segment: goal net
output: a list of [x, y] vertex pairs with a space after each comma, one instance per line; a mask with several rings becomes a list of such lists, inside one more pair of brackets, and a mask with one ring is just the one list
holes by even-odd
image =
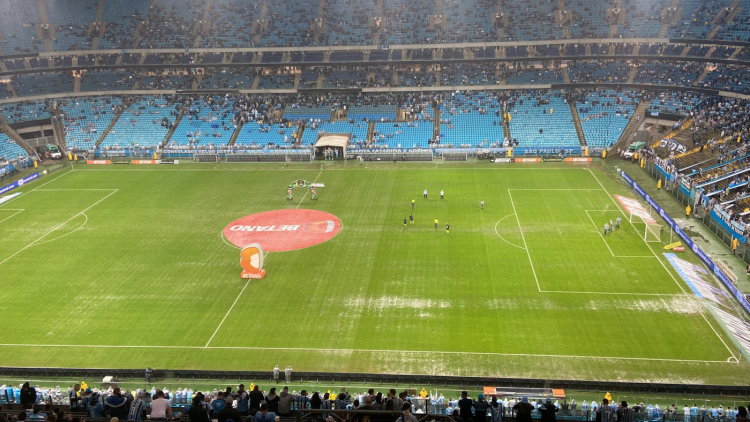
[[642, 210], [629, 213], [628, 218], [629, 221], [639, 234], [639, 236], [646, 242], [661, 242], [661, 235], [664, 229], [664, 226], [658, 222], [656, 218], [651, 213], [651, 209], [647, 210]]
[[195, 153], [194, 155], [193, 153], [193, 158], [194, 162], [219, 162], [221, 157], [217, 154], [203, 153]]

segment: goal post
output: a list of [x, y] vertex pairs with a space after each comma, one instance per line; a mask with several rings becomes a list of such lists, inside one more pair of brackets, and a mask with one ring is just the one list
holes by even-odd
[[[628, 220], [635, 229], [641, 239], [648, 243], [659, 243], [663, 242], [661, 238], [665, 228], [663, 223], [650, 215], [650, 209], [648, 215], [639, 213], [630, 213], [628, 216]], [[671, 232], [670, 234], [670, 242], [671, 240]]]
[[645, 242], [661, 242], [661, 234], [664, 228], [661, 224], [655, 223], [644, 222], [645, 224], [645, 228], [643, 238]]

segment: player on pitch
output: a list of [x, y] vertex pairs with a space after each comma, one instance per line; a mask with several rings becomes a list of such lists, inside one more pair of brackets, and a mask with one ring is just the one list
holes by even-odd
[[403, 222], [404, 228], [408, 227], [407, 226], [407, 217], [404, 217]]
[[449, 224], [446, 224], [445, 228], [447, 235], [449, 232], [450, 228]]
[[437, 218], [434, 219], [434, 225], [436, 231], [438, 228], [438, 226], [439, 222]]
[[411, 213], [409, 217], [410, 221], [410, 224], [414, 224], [414, 220], [413, 213]]
[[311, 185], [310, 190], [312, 198], [310, 199], [314, 200], [317, 200], [318, 198], [317, 196], [315, 187], [312, 187]]

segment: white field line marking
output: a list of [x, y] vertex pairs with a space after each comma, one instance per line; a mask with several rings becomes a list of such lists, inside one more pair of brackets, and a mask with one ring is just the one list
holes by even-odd
[[[543, 291], [543, 293], [552, 293], [575, 294], [585, 294], [608, 295], [626, 295], [649, 296], [674, 296], [674, 294], [666, 293], [646, 293], [622, 292], [594, 292], [572, 291]], [[652, 258], [651, 256], [647, 258]]]
[[218, 332], [221, 327], [228, 316], [243, 293], [248, 285], [249, 285], [250, 279], [248, 279], [245, 285], [240, 292], [220, 323], [204, 347], [204, 348], [208, 348], [208, 346]]
[[160, 346], [138, 345], [82, 345], [60, 344], [56, 345], [42, 344], [0, 344], [0, 347], [36, 347], [59, 348], [68, 348], [139, 349], [168, 349], [199, 350], [268, 350], [291, 351], [332, 352], [350, 353], [354, 352], [375, 353], [433, 354], [446, 355], [504, 356], [511, 357], [571, 358], [576, 359], [617, 360], [652, 361], [686, 363], [709, 363], [736, 364], [736, 362], [729, 362], [725, 360], [698, 360], [631, 357], [614, 357], [571, 355], [539, 354], [484, 352], [443, 351], [368, 349], [309, 348], [303, 347], [298, 348], [284, 347], [218, 346], [207, 347], [203, 346]]
[[[295, 209], [299, 209], [300, 206], [302, 202], [306, 196], [309, 191], [309, 188], [308, 191], [305, 192], [303, 196], [300, 200], [298, 204], [295, 208]], [[314, 184], [318, 179], [321, 174], [322, 174], [323, 171], [322, 168], [312, 183]]]
[[35, 244], [34, 246], [36, 246], [47, 243], [55, 241], [67, 236], [79, 230], [84, 227], [87, 223], [88, 219], [87, 215], [84, 213], [85, 220], [84, 221], [80, 226], [73, 230], [56, 238], [48, 240], [43, 241]]
[[8, 217], [2, 220], [0, 220], [0, 224], [1, 223], [7, 220], [24, 211], [24, 209], [3, 209], [1, 210], [8, 211], [17, 211]]
[[231, 247], [238, 249], [242, 249], [241, 248], [233, 244], [229, 243], [223, 233], [223, 228], [220, 232], [220, 236], [224, 242], [226, 244]]
[[[72, 172], [74, 170], [72, 170], [62, 174], [31, 190], [27, 192], [27, 194], [33, 192], [62, 177]], [[2, 207], [24, 196], [25, 195], [20, 195], [4, 203], [0, 205], [0, 207]]]
[[72, 220], [105, 200], [118, 191], [118, 189], [115, 189], [109, 194], [92, 205], [88, 207], [46, 233], [23, 248], [0, 262], [0, 266], [1, 265], [22, 252], [27, 249], [31, 247], [40, 241], [53, 232], [62, 227], [66, 224]]
[[44, 191], [111, 191], [115, 189], [101, 189], [91, 188], [89, 189], [39, 189], [37, 190], [41, 192]]
[[538, 278], [536, 274], [532, 259], [531, 258], [525, 238], [516, 209], [514, 203], [511, 193], [511, 189], [508, 189], [509, 196], [519, 228], [522, 238], [524, 245], [524, 249], [526, 250], [527, 254], [531, 267], [539, 292], [542, 292], [539, 284]]
[[[619, 256], [615, 255], [609, 246], [601, 231], [597, 228], [596, 224], [591, 216], [590, 217], [589, 211], [598, 212], [602, 211], [611, 212], [619, 212], [619, 210], [584, 210], [587, 215], [594, 226], [595, 229], [599, 235], [602, 240], [603, 241], [614, 258], [653, 258], [653, 256]], [[603, 226], [602, 229], [603, 231]]]
[[[248, 279], [245, 285], [238, 295], [233, 303], [210, 338], [204, 347], [204, 348], [208, 348], [210, 343], [218, 332], [221, 327], [228, 316], [231, 312], [238, 301], [249, 284], [252, 279]], [[264, 256], [264, 260], [268, 253], [267, 251]]]
[[[699, 312], [700, 314], [728, 351], [733, 359], [737, 359], [733, 352], [705, 315], [703, 311], [703, 305], [697, 301], [694, 295], [687, 292], [682, 285], [669, 270], [664, 263], [654, 251], [648, 243], [644, 241], [654, 256], [673, 280], [683, 293], [693, 304]], [[601, 183], [594, 173], [589, 168], [589, 171], [605, 193], [615, 205], [616, 208], [621, 212], [623, 216], [627, 218], [627, 215], [618, 202], [606, 189]], [[637, 232], [634, 226], [633, 230]]]
[[505, 239], [500, 235], [499, 234], [497, 230], [497, 226], [500, 222], [509, 217], [514, 215], [515, 214], [510, 214], [502, 218], [496, 223], [495, 228], [494, 227], [495, 232], [499, 238], [510, 245], [520, 249], [524, 250], [526, 249], [522, 247], [514, 244], [510, 242]]

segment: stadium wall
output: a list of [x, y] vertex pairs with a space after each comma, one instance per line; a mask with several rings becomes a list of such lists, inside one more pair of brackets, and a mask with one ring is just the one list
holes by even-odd
[[[472, 377], [461, 377], [395, 374], [308, 372], [295, 372], [292, 377], [295, 382], [326, 382], [344, 384], [418, 385], [422, 384], [452, 386], [479, 387], [488, 386], [526, 388], [554, 388], [589, 391], [628, 391], [634, 393], [659, 393], [705, 395], [750, 396], [750, 386], [708, 385], [695, 384], [641, 383], [577, 380], [512, 378]], [[113, 377], [123, 382], [144, 379], [144, 369], [68, 368], [22, 368], [0, 367], [0, 376], [35, 379], [42, 378], [73, 379]], [[152, 379], [169, 379], [210, 381], [215, 380], [231, 380], [261, 382], [272, 382], [273, 376], [272, 371], [214, 371], [157, 369], [152, 372]]]

